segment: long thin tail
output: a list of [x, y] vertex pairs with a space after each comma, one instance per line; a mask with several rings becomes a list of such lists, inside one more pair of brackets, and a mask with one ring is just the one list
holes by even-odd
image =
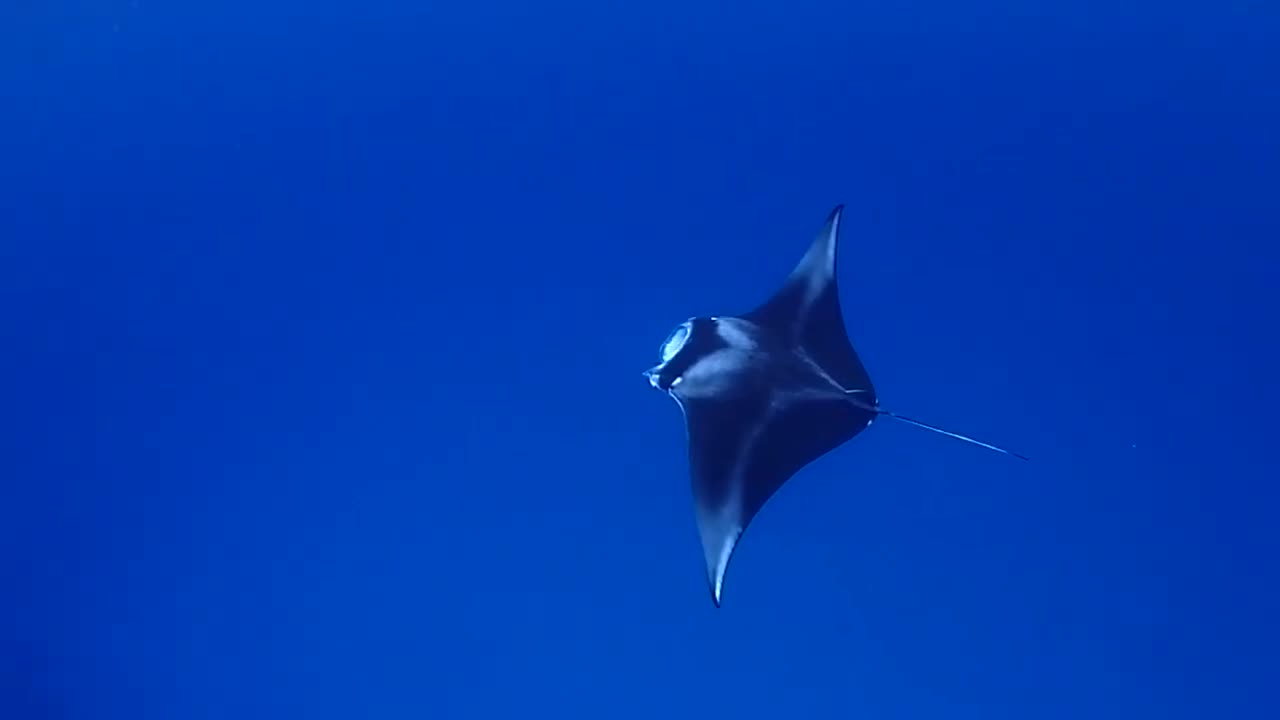
[[[851, 402], [865, 410], [941, 434], [986, 448], [995, 451], [1012, 456], [1025, 461], [1030, 461], [1027, 457], [1003, 448], [980, 441], [976, 439], [945, 430], [892, 412], [868, 405], [850, 397]], [[851, 394], [861, 391], [855, 390], [845, 392]]]
[[1030, 460], [1026, 456], [962, 435], [939, 428], [907, 417], [883, 410], [876, 410], [878, 414], [896, 419], [903, 422], [970, 443], [992, 450], [1012, 456], [1025, 461]]

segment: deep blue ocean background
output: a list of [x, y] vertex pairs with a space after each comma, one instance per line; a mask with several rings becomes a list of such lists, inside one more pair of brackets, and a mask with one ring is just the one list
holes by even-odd
[[[1280, 6], [1272, 2], [670, 2], [542, 2], [6, 0], [0, 18], [0, 718], [1280, 718], [1277, 418], [1280, 358]], [[888, 408], [1029, 454], [1028, 464], [901, 424], [881, 423], [803, 471], [770, 502], [739, 545], [718, 611], [708, 597], [693, 516], [679, 409], [641, 378], [669, 330], [690, 315], [745, 312], [774, 291], [837, 203], [847, 203], [839, 275], [848, 328]]]

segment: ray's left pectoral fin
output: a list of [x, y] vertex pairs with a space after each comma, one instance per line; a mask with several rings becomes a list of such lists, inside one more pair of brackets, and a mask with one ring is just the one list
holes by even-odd
[[714, 604], [719, 608], [725, 574], [736, 545], [749, 520], [744, 503], [744, 488], [740, 469], [747, 463], [756, 437], [768, 419], [768, 397], [745, 395], [725, 397], [683, 403], [688, 433], [690, 471], [696, 520], [704, 555], [706, 573]]
[[800, 469], [854, 436], [868, 425], [868, 415], [840, 397], [796, 397], [791, 399], [762, 395], [693, 403], [686, 406], [691, 473], [697, 521], [703, 547], [708, 581], [715, 605], [720, 606], [727, 569], [743, 533], [768, 500]]

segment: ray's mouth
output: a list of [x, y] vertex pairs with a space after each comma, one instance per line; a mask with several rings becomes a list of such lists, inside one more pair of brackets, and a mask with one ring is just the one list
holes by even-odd
[[642, 374], [655, 389], [663, 390], [660, 380], [660, 368], [650, 368], [650, 369], [643, 371]]
[[673, 388], [680, 383], [682, 378], [676, 377], [668, 382], [664, 382], [661, 366], [646, 370], [641, 374], [648, 379], [652, 387], [664, 392], [670, 393]]

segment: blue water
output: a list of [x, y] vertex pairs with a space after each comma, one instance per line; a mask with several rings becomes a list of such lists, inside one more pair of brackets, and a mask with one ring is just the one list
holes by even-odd
[[[3, 718], [1003, 718], [1277, 718], [1280, 659], [1276, 433], [1280, 248], [1280, 8], [1263, 2], [938, 3], [406, 2], [16, 0], [0, 11], [0, 710]], [[669, 330], [690, 315], [742, 312], [764, 299], [794, 264], [834, 204], [846, 203], [840, 281], [848, 328], [886, 407], [1032, 456], [1028, 464], [907, 426], [883, 422], [803, 471], [770, 502], [738, 547], [719, 611], [708, 598], [693, 517], [679, 409], [641, 378]]]

